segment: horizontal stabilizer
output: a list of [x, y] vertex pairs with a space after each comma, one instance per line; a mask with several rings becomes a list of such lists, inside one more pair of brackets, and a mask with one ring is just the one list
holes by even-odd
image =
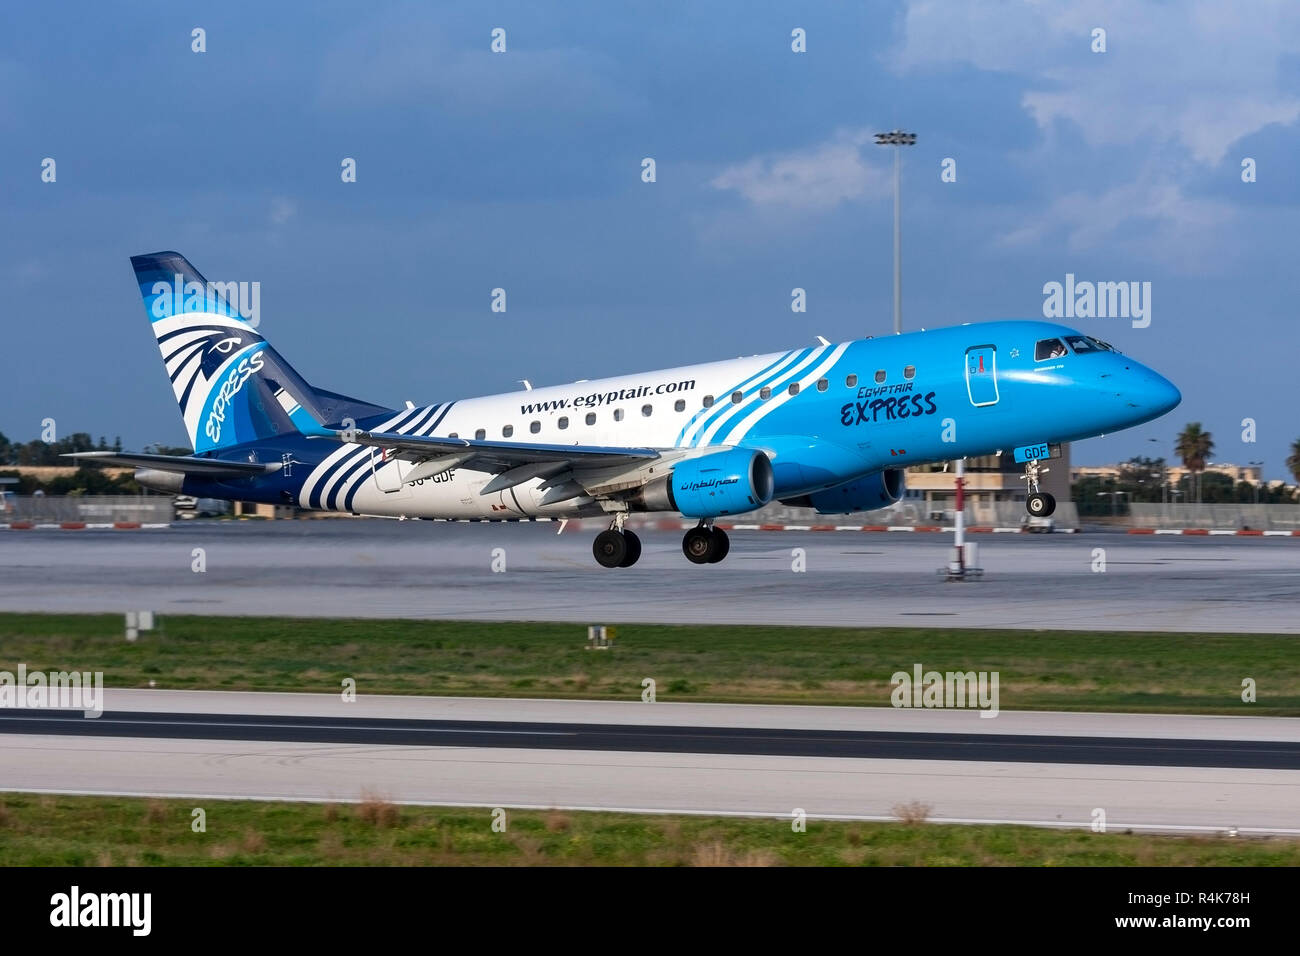
[[194, 456], [175, 456], [139, 453], [125, 453], [106, 451], [92, 451], [66, 454], [61, 456], [101, 464], [140, 468], [149, 468], [160, 471], [216, 477], [245, 477], [268, 474], [279, 470], [283, 465], [279, 462], [267, 464], [238, 461], [224, 461]]

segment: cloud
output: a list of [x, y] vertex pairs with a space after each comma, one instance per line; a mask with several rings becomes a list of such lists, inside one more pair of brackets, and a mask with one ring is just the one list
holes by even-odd
[[[1300, 116], [1300, 99], [1283, 85], [1282, 62], [1300, 53], [1300, 5], [1288, 0], [1264, 0], [1244, 6], [1201, 0], [1169, 7], [1109, 0], [1083, 5], [1023, 2], [987, 6], [911, 0], [903, 20], [903, 43], [892, 64], [900, 71], [943, 65], [968, 64], [980, 70], [1025, 75], [1033, 86], [1023, 94], [1021, 105], [1046, 133], [1058, 121], [1074, 124], [1091, 147], [1174, 142], [1199, 165], [1216, 166], [1236, 142], [1272, 124], [1293, 124]], [[1107, 53], [1091, 53], [1091, 33], [1097, 26], [1107, 30]]]
[[871, 165], [864, 158], [861, 148], [871, 142], [871, 135], [865, 130], [840, 130], [829, 140], [804, 150], [758, 156], [726, 168], [709, 182], [714, 189], [737, 192], [755, 206], [819, 210], [832, 208], [844, 202], [888, 194], [890, 188], [888, 175], [882, 166]]
[[284, 225], [296, 215], [297, 209], [296, 204], [284, 197], [274, 197], [271, 201], [269, 217], [273, 225]]
[[452, 47], [434, 19], [418, 24], [388, 18], [378, 18], [350, 34], [327, 53], [322, 71], [317, 101], [326, 109], [363, 110], [386, 106], [419, 107], [422, 115], [429, 106], [460, 115], [480, 118], [485, 111], [515, 115], [550, 115], [567, 113], [579, 104], [587, 116], [640, 108], [641, 100], [622, 86], [620, 61], [605, 51], [572, 47], [533, 48], [508, 46], [506, 54], [490, 51], [486, 32], [478, 45], [468, 48]]
[[1239, 212], [1229, 203], [1212, 199], [1188, 197], [1176, 183], [1143, 181], [1125, 184], [1096, 194], [1074, 192], [1058, 197], [1045, 212], [999, 238], [1004, 245], [1026, 245], [1040, 242], [1059, 230], [1065, 230], [1067, 247], [1072, 253], [1107, 245], [1113, 252], [1146, 253], [1180, 270], [1203, 271], [1219, 266], [1222, 249], [1218, 239], [1224, 226], [1237, 218]]

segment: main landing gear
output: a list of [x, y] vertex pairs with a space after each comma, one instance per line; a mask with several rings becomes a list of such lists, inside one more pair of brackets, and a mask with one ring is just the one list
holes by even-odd
[[[640, 540], [633, 532], [624, 528], [626, 512], [618, 512], [613, 518], [609, 528], [597, 535], [593, 543], [593, 555], [600, 565], [607, 568], [630, 567], [635, 564], [641, 555], [642, 547]], [[729, 538], [725, 532], [713, 526], [712, 520], [705, 519], [684, 535], [682, 547], [684, 555], [695, 564], [717, 563], [723, 560], [729, 552]]]
[[701, 521], [700, 525], [688, 531], [683, 538], [682, 548], [685, 555], [690, 561], [697, 564], [718, 563], [726, 557], [729, 551], [729, 539], [725, 532], [713, 526], [712, 522], [706, 519]]
[[593, 553], [597, 562], [605, 568], [629, 567], [635, 564], [641, 555], [642, 549], [639, 537], [623, 527], [627, 516], [626, 512], [619, 512], [614, 516], [609, 529], [598, 534], [593, 543]]
[[1049, 493], [1041, 492], [1039, 484], [1041, 475], [1050, 469], [1041, 466], [1037, 460], [1030, 460], [1026, 465], [1026, 473], [1022, 476], [1022, 480], [1026, 480], [1028, 495], [1026, 502], [1027, 513], [1032, 517], [1048, 517], [1054, 512], [1056, 505], [1055, 497]]

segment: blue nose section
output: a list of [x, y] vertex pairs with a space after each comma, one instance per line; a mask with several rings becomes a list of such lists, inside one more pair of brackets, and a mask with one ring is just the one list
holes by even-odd
[[1131, 401], [1152, 417], [1157, 417], [1165, 414], [1179, 405], [1182, 397], [1178, 388], [1171, 382], [1154, 371], [1144, 368], [1139, 379], [1131, 390]]

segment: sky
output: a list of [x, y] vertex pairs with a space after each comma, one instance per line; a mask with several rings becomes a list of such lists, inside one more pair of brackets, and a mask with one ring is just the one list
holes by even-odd
[[[9, 5], [0, 34], [0, 433], [30, 441], [52, 417], [60, 434], [120, 435], [127, 449], [186, 441], [127, 259], [131, 254], [177, 249], [211, 280], [260, 283], [260, 332], [314, 385], [389, 405], [430, 402], [660, 368], [892, 332], [892, 150], [875, 146], [871, 133], [903, 127], [919, 137], [903, 154], [903, 318], [905, 330], [1043, 314], [1047, 282], [1150, 282], [1151, 324], [1137, 329], [1124, 317], [1067, 320], [1165, 374], [1183, 390], [1184, 404], [1160, 421], [1073, 446], [1075, 464], [1172, 454], [1173, 435], [1196, 420], [1215, 435], [1214, 461], [1263, 461], [1266, 477], [1287, 477], [1283, 462], [1300, 429], [1296, 304], [1300, 299], [1300, 3], [1259, 1], [1158, 3], [736, 2], [633, 4], [558, 2], [388, 3], [294, 5], [236, 2]], [[807, 312], [792, 312], [792, 289], [805, 289]], [[356, 160], [356, 182], [342, 182], [343, 159]], [[491, 311], [495, 288], [506, 289], [506, 312]], [[42, 182], [44, 159], [55, 159], [55, 182]], [[1242, 441], [1245, 418], [1255, 420], [1255, 442]], [[206, 52], [194, 52], [193, 29], [203, 28]], [[655, 182], [643, 182], [644, 159], [655, 160]], [[495, 29], [504, 30], [505, 52], [491, 50]]]

